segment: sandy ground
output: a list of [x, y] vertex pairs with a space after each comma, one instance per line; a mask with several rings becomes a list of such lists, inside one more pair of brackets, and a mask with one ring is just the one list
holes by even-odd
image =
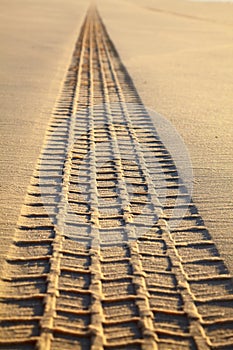
[[110, 34], [128, 70], [133, 78], [140, 95], [146, 105], [170, 120], [184, 140], [190, 154], [193, 165], [194, 175], [194, 191], [193, 196], [203, 218], [228, 266], [233, 274], [233, 171], [232, 166], [233, 142], [233, 125], [232, 121], [233, 99], [232, 79], [233, 73], [233, 5], [229, 3], [206, 3], [177, 0], [163, 1], [138, 0], [134, 1], [111, 1], [106, 5], [106, 1], [100, 1], [99, 7]]
[[[199, 3], [177, 0], [164, 1], [141, 0], [132, 1], [98, 0], [99, 8], [110, 34], [146, 105], [152, 108], [170, 120], [184, 139], [192, 159], [194, 171], [194, 199], [206, 224], [233, 274], [233, 200], [232, 143], [233, 129], [232, 119], [233, 101], [232, 95], [233, 51], [233, 4]], [[74, 46], [75, 41], [85, 14], [89, 2], [69, 0], [65, 2], [61, 0], [42, 1], [12, 0], [10, 6], [8, 1], [1, 1], [1, 14], [0, 29], [2, 53], [1, 58], [2, 75], [1, 80], [1, 209], [0, 219], [1, 231], [1, 255], [4, 253], [14, 230], [25, 192], [43, 141], [45, 129]]]
[[12, 236], [31, 175], [40, 151], [48, 121], [69, 62], [78, 34], [89, 4], [85, 1], [68, 0], [64, 5], [64, 0], [52, 0], [48, 1], [40, 0], [33, 1], [23, 0], [14, 0], [10, 1], [1, 1], [0, 8], [1, 76], [0, 82], [1, 114], [1, 139], [0, 143], [1, 163], [0, 172], [1, 184], [0, 193], [1, 197], [0, 208], [1, 245], [0, 252], [2, 257]]

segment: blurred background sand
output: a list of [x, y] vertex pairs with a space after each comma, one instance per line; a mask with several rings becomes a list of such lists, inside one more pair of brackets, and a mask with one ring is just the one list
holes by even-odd
[[[196, 2], [181, 0], [98, 0], [98, 7], [111, 37], [145, 104], [171, 121], [184, 140], [190, 154], [194, 171], [194, 199], [206, 224], [233, 275], [233, 167], [232, 163], [233, 143], [233, 3]], [[28, 184], [42, 145], [47, 124], [85, 14], [89, 5], [89, 1], [61, 0], [14, 0], [10, 1], [2, 0], [0, 6], [1, 74], [1, 140], [0, 144], [1, 160], [0, 178], [1, 182], [0, 224], [1, 230], [1, 257], [4, 254], [12, 236]]]

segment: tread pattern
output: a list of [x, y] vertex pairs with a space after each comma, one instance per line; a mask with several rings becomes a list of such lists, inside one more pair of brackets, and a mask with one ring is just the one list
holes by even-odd
[[[233, 289], [232, 280], [193, 202], [179, 226], [171, 230], [168, 224], [169, 216], [177, 202], [177, 198], [187, 195], [178, 181], [179, 176], [171, 157], [157, 135], [149, 116], [96, 10], [92, 9], [88, 12], [73, 54], [72, 61], [49, 126], [44, 147], [31, 181], [19, 220], [14, 242], [9, 251], [3, 270], [1, 282], [1, 349], [35, 349], [44, 350], [67, 349], [118, 350], [122, 349], [137, 350], [213, 349], [220, 350], [233, 348]], [[166, 183], [166, 202], [163, 206], [157, 191], [158, 185], [156, 179], [162, 168]], [[156, 222], [152, 227], [146, 222], [149, 216]], [[145, 233], [138, 238], [138, 229], [143, 229]], [[159, 161], [159, 168], [155, 164], [151, 155]]]

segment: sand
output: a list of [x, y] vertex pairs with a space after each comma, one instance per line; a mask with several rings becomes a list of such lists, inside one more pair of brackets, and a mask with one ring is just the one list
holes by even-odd
[[233, 6], [229, 3], [211, 3], [191, 2], [179, 0], [163, 1], [150, 1], [131, 1], [111, 2], [100, 1], [99, 7], [110, 34], [145, 104], [171, 121], [185, 142], [192, 161], [194, 173], [194, 186], [193, 197], [207, 226], [228, 266], [233, 274], [233, 180], [232, 162], [233, 146], [233, 125], [232, 121], [233, 99], [232, 79], [233, 73]]
[[[169, 119], [183, 138], [191, 156], [194, 172], [194, 199], [229, 268], [233, 273], [233, 215], [232, 206], [233, 202], [232, 141], [233, 130], [232, 121], [233, 100], [232, 91], [233, 25], [232, 16], [233, 8], [232, 4], [191, 2], [179, 0], [161, 1], [111, 1], [99, 0], [98, 5], [109, 32], [145, 104]], [[42, 144], [48, 120], [63, 78], [78, 33], [88, 5], [87, 1], [45, 1], [39, 0], [32, 2], [24, 0], [18, 1], [14, 1], [1, 1], [1, 13], [0, 30], [2, 51], [1, 60], [2, 75], [1, 82], [1, 210], [0, 218], [1, 232], [1, 253], [4, 254], [15, 227], [24, 196]]]
[[[9, 116], [3, 128], [6, 141], [4, 156], [10, 166], [3, 169], [5, 185], [5, 214], [10, 213], [2, 241], [4, 255], [15, 231], [14, 242], [10, 247], [4, 264], [0, 264], [1, 317], [3, 321], [0, 342], [8, 348], [50, 349], [97, 348], [133, 349], [224, 348], [232, 346], [232, 276], [216, 251], [216, 241], [231, 270], [230, 237], [224, 230], [231, 221], [226, 212], [226, 202], [229, 197], [229, 185], [223, 181], [232, 180], [227, 172], [230, 167], [230, 144], [226, 136], [230, 131], [227, 111], [221, 103], [224, 94], [225, 107], [230, 108], [228, 89], [231, 83], [222, 69], [214, 69], [219, 59], [219, 50], [228, 52], [231, 35], [219, 21], [213, 14], [207, 19], [200, 18], [192, 7], [184, 7], [184, 11], [168, 2], [161, 8], [146, 7], [144, 16], [141, 4], [117, 3], [113, 1], [100, 4], [112, 37], [122, 53], [123, 61], [119, 57], [99, 16], [94, 10], [89, 12], [75, 47], [65, 80], [61, 80], [73, 43], [59, 41], [65, 22], [62, 12], [66, 10], [69, 18], [73, 3], [68, 4], [57, 18], [55, 38], [36, 40], [35, 60], [30, 53], [36, 34], [30, 29], [29, 39], [19, 42], [22, 58], [27, 53], [28, 61], [15, 61], [16, 55], [12, 54], [12, 75], [2, 80], [12, 82], [4, 91], [10, 95], [5, 100]], [[194, 164], [195, 203], [191, 203], [183, 220], [173, 210], [179, 200], [187, 200], [187, 194], [174, 165], [174, 160], [151, 127], [151, 121], [138, 95], [138, 91], [146, 103], [166, 116], [183, 136]], [[214, 239], [210, 236], [200, 214], [206, 219], [207, 227], [211, 232], [212, 214], [221, 234], [212, 232]], [[218, 159], [220, 151], [210, 147], [212, 138], [221, 142], [222, 154]], [[15, 115], [10, 108], [14, 100], [11, 88], [19, 99]], [[48, 127], [39, 162], [35, 165], [42, 144], [46, 123]], [[80, 26], [80, 21], [70, 22], [70, 38], [73, 38], [73, 27]], [[52, 107], [60, 85], [62, 87], [49, 122]], [[132, 33], [141, 47], [136, 55]], [[207, 171], [221, 168], [222, 178], [218, 173], [209, 175]], [[13, 218], [17, 216], [17, 208], [21, 208], [17, 229]], [[131, 70], [137, 91], [123, 64]], [[155, 44], [156, 33], [160, 30], [160, 47]], [[215, 78], [222, 76], [222, 85], [216, 88]], [[162, 205], [164, 186], [167, 190], [166, 205]], [[50, 16], [45, 33], [53, 22]], [[205, 23], [202, 28], [190, 21]], [[87, 114], [82, 107], [87, 105], [91, 107]], [[20, 32], [19, 37], [26, 39], [26, 32]], [[167, 183], [163, 186], [159, 180], [160, 175]], [[219, 124], [220, 107], [224, 117]], [[213, 194], [210, 190], [212, 180], [215, 184]], [[213, 32], [216, 43], [210, 45]], [[38, 22], [45, 22], [45, 12]], [[26, 197], [21, 198], [28, 185]], [[145, 24], [139, 33], [140, 22]], [[56, 13], [54, 3], [51, 15]], [[34, 171], [30, 181], [28, 173]], [[45, 5], [42, 12], [50, 10]], [[50, 64], [55, 64], [51, 73]], [[155, 22], [154, 13], [159, 14]], [[201, 208], [199, 214], [195, 204]], [[24, 113], [27, 105], [29, 114]]]
[[0, 22], [1, 62], [1, 140], [0, 144], [1, 164], [0, 172], [1, 184], [0, 193], [1, 197], [0, 208], [1, 244], [0, 255], [3, 255], [13, 234], [23, 200], [44, 139], [45, 130], [65, 73], [82, 23], [89, 4], [85, 1], [78, 2], [74, 0], [66, 1], [65, 6], [62, 0], [48, 2], [43, 0], [35, 1], [19, 0], [21, 1], [1, 1], [0, 8], [1, 18]]

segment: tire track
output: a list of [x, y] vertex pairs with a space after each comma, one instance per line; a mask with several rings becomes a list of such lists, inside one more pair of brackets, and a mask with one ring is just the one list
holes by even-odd
[[[185, 188], [179, 182], [179, 175], [170, 155], [160, 140], [136, 90], [111, 41], [98, 13], [92, 8], [87, 15], [75, 48], [70, 67], [49, 126], [44, 146], [25, 198], [14, 239], [4, 266], [1, 282], [1, 332], [0, 349], [92, 349], [99, 350], [116, 349], [231, 349], [233, 345], [233, 325], [232, 280], [195, 206], [191, 203], [181, 223], [171, 230], [168, 222], [175, 222], [181, 218], [171, 216], [175, 208], [181, 205], [177, 199], [186, 197]], [[157, 190], [165, 184], [157, 181], [162, 172], [166, 182], [166, 199], [164, 204], [163, 192]]]

